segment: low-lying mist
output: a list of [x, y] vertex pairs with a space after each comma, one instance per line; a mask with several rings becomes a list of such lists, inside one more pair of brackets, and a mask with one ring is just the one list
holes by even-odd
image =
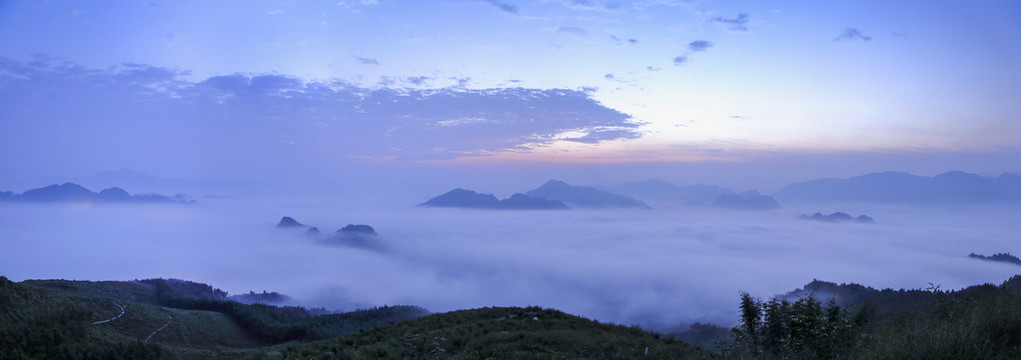
[[[1016, 252], [1019, 208], [930, 209], [862, 206], [786, 208], [772, 212], [747, 212], [653, 203], [654, 210], [499, 211], [427, 208], [318, 201], [226, 200], [210, 199], [195, 205], [52, 205], [0, 204], [0, 274], [15, 280], [50, 278], [93, 280], [119, 280], [170, 277], [207, 283], [232, 293], [268, 290], [287, 294], [303, 305], [345, 310], [390, 304], [414, 304], [436, 312], [478, 307], [539, 305], [605, 321], [661, 326], [696, 321], [709, 321], [729, 325], [735, 322], [739, 291], [766, 297], [790, 291], [816, 279], [837, 282], [854, 282], [878, 288], [926, 288], [930, 282], [948, 290], [985, 282], [1000, 283], [1021, 270], [1016, 265], [967, 259], [968, 253]], [[382, 250], [350, 247], [323, 240], [347, 224], [369, 224], [377, 231]], [[797, 215], [818, 211], [868, 214], [877, 220], [874, 224], [822, 223], [797, 219]], [[320, 237], [306, 235], [302, 229], [280, 229], [273, 226], [284, 215], [322, 230]]]

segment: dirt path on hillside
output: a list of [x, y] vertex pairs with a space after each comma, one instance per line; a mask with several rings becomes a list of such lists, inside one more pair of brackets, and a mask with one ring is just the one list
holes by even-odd
[[126, 307], [116, 303], [112, 303], [115, 305], [121, 310], [120, 314], [110, 319], [93, 322], [91, 324], [93, 325], [105, 323], [115, 320], [119, 318], [124, 315], [126, 308], [124, 308]]
[[172, 316], [168, 314], [168, 319], [167, 323], [158, 329], [153, 332], [146, 338], [144, 342], [148, 344], [149, 341], [154, 335], [168, 326], [169, 326], [172, 318]]

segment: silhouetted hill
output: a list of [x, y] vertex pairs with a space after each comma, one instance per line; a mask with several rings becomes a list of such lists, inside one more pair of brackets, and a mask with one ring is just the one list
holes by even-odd
[[474, 191], [457, 188], [441, 195], [435, 197], [419, 205], [426, 207], [448, 207], [471, 208], [481, 208], [494, 209], [499, 206], [499, 201], [493, 194], [481, 194]]
[[427, 207], [447, 207], [470, 208], [492, 209], [509, 210], [546, 210], [569, 209], [567, 205], [559, 201], [517, 193], [507, 199], [499, 200], [494, 196], [490, 194], [481, 194], [470, 190], [466, 190], [458, 188], [429, 200], [419, 205]]
[[306, 225], [302, 224], [291, 217], [287, 216], [283, 216], [276, 226], [279, 228], [283, 228], [304, 227], [309, 227]]
[[998, 253], [991, 256], [985, 256], [972, 253], [968, 255], [968, 257], [982, 260], [1004, 262], [1021, 265], [1021, 259], [1008, 253]]
[[841, 212], [836, 212], [829, 215], [824, 215], [816, 211], [812, 216], [800, 215], [800, 219], [824, 222], [849, 222], [853, 221], [857, 223], [873, 223], [874, 221], [872, 218], [866, 215], [860, 215], [857, 217], [852, 217], [851, 215]]
[[720, 195], [712, 204], [715, 206], [733, 209], [748, 210], [768, 210], [780, 208], [780, 204], [771, 196], [759, 194], [756, 190], [752, 190], [737, 195], [731, 194]]
[[959, 171], [951, 171], [931, 177], [917, 176], [900, 172], [874, 173], [846, 179], [821, 179], [787, 185], [773, 195], [782, 201], [801, 202], [866, 202], [896, 204], [989, 204], [1021, 201], [1021, 177], [1006, 172], [995, 178], [989, 178]]
[[499, 207], [502, 209], [523, 210], [546, 210], [569, 209], [570, 207], [560, 201], [543, 198], [544, 197], [530, 196], [519, 193], [515, 193], [509, 198], [500, 201]]
[[111, 203], [195, 203], [182, 194], [175, 195], [173, 198], [157, 194], [141, 194], [131, 195], [126, 191], [117, 187], [108, 188], [96, 193], [75, 183], [65, 183], [61, 185], [52, 185], [40, 188], [28, 190], [20, 195], [5, 191], [0, 197], [0, 201], [19, 202], [54, 203], [81, 203], [86, 202]]
[[358, 224], [359, 225], [353, 224], [349, 224], [337, 231], [341, 232], [353, 234], [368, 235], [377, 235], [376, 231], [372, 227], [368, 225]]
[[89, 190], [79, 185], [72, 183], [65, 183], [61, 185], [52, 185], [26, 191], [20, 195], [19, 200], [30, 202], [90, 202], [96, 200], [96, 194]]
[[132, 196], [126, 191], [120, 188], [116, 187], [112, 187], [100, 191], [97, 195], [97, 200], [104, 202], [128, 202], [132, 200]]
[[653, 199], [664, 201], [674, 201], [678, 202], [710, 204], [722, 195], [733, 194], [733, 190], [710, 185], [697, 185], [683, 186], [677, 185], [658, 179], [650, 179], [639, 182], [630, 182], [620, 185], [602, 188], [603, 190], [635, 198], [648, 200]]
[[574, 206], [580, 207], [597, 208], [621, 207], [628, 208], [650, 208], [644, 202], [626, 196], [603, 191], [587, 186], [573, 186], [561, 181], [551, 180], [537, 188], [525, 193], [525, 195], [555, 200]]
[[368, 225], [360, 224], [349, 224], [336, 231], [333, 236], [325, 241], [329, 243], [359, 248], [365, 248], [379, 250], [384, 249], [384, 245], [379, 242], [379, 236], [375, 229]]

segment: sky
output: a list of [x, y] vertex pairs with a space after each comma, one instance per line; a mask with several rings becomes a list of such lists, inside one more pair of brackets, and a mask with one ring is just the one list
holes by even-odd
[[[537, 173], [529, 182], [551, 175], [588, 180], [588, 173], [627, 172], [639, 179], [647, 174], [680, 182], [721, 182], [727, 186], [775, 188], [789, 181], [890, 170], [932, 175], [952, 169], [991, 174], [1020, 170], [1021, 101], [1021, 5], [1014, 1], [826, 1], [686, 1], [510, 0], [408, 1], [359, 1], [146, 1], [6, 1], [0, 4], [0, 140], [0, 150], [22, 160], [0, 163], [1, 178], [80, 177], [124, 167], [172, 178], [251, 178], [283, 173], [313, 175], [312, 168], [335, 177], [352, 168], [418, 169], [468, 172], [486, 170]], [[761, 185], [733, 179], [760, 178]]]

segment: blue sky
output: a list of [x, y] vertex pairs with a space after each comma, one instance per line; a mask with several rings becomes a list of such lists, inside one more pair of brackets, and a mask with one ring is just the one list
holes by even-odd
[[[1021, 170], [1017, 159], [1021, 120], [1021, 3], [1014, 1], [636, 1], [558, 0], [364, 1], [289, 1], [7, 1], [0, 4], [0, 92], [6, 94], [1, 151], [31, 157], [48, 166], [0, 165], [0, 174], [58, 175], [132, 167], [167, 174], [203, 174], [229, 158], [238, 168], [254, 168], [265, 150], [284, 158], [306, 158], [332, 165], [361, 161], [409, 164], [672, 164], [754, 162], [769, 158], [859, 154], [891, 160], [860, 169], [877, 171], [906, 166], [922, 155], [932, 166], [916, 170], [934, 172], [958, 168], [988, 172]], [[210, 163], [192, 167], [198, 158]]]

